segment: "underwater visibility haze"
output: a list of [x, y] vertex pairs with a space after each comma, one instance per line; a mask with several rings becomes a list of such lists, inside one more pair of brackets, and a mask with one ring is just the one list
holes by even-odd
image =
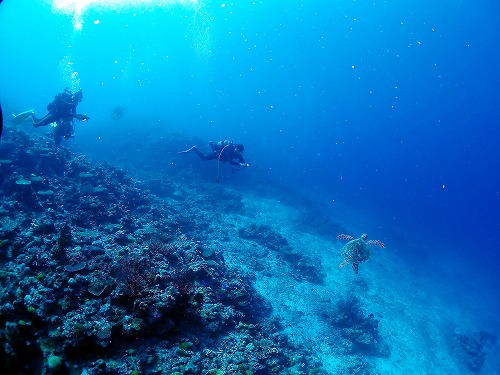
[[[299, 374], [500, 374], [498, 353], [500, 265], [500, 89], [500, 3], [491, 0], [395, 1], [334, 0], [330, 1], [94, 0], [4, 0], [0, 6], [0, 97], [4, 120], [0, 151], [0, 199], [2, 284], [0, 330], [3, 370], [12, 373], [74, 373]], [[33, 110], [38, 120], [47, 114], [47, 105], [65, 89], [83, 92], [73, 136], [55, 145], [52, 126], [33, 127], [29, 111], [23, 123], [11, 115]], [[210, 151], [209, 143], [226, 139], [244, 145], [244, 160], [250, 167], [232, 166], [220, 159], [203, 161], [193, 152], [179, 153], [196, 145], [203, 154]], [[29, 353], [25, 362], [19, 360], [24, 350]], [[19, 342], [30, 342], [29, 350]]]

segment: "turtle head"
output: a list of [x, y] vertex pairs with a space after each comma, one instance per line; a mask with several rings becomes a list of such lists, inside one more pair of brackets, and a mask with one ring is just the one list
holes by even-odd
[[369, 234], [363, 233], [360, 238], [365, 241], [367, 239], [368, 235]]

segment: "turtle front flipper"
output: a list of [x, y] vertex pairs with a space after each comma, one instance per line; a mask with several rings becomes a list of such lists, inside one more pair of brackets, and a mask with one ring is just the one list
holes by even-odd
[[337, 240], [345, 240], [349, 241], [354, 239], [354, 237], [350, 235], [346, 234], [341, 234], [336, 237]]
[[353, 263], [352, 266], [352, 268], [355, 274], [358, 274], [359, 263]]
[[378, 240], [369, 240], [368, 242], [367, 240], [367, 244], [378, 246], [382, 248], [385, 248], [385, 244], [382, 241]]
[[350, 263], [346, 260], [344, 260], [339, 266], [339, 268], [341, 268], [349, 264]]

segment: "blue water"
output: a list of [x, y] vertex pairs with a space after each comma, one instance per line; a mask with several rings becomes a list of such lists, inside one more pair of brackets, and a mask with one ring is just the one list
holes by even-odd
[[[496, 296], [499, 263], [500, 187], [499, 159], [500, 67], [500, 4], [494, 0], [392, 1], [243, 1], [155, 2], [143, 1], [133, 6], [117, 1], [87, 2], [79, 12], [72, 2], [5, 0], [0, 7], [0, 99], [7, 115], [34, 107], [37, 114], [44, 114], [46, 104], [65, 87], [82, 87], [85, 97], [78, 109], [92, 117], [86, 125], [78, 124], [76, 138], [64, 144], [84, 153], [116, 158], [117, 143], [146, 147], [144, 141], [171, 132], [205, 142], [226, 137], [245, 144], [251, 181], [286, 186], [308, 195], [328, 214], [335, 216], [340, 204], [375, 219], [374, 236], [401, 250], [396, 255], [419, 267], [423, 259], [437, 257], [444, 263], [450, 260], [471, 277], [485, 277]], [[120, 103], [128, 109], [122, 121], [111, 121], [111, 109]], [[359, 232], [363, 231], [364, 217], [359, 217]], [[59, 10], [54, 4], [66, 5]]]

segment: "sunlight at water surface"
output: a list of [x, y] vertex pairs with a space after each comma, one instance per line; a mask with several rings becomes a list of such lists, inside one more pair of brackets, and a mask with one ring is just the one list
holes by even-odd
[[156, 8], [160, 8], [169, 7], [175, 5], [192, 6], [198, 4], [198, 0], [113, 0], [54, 0], [52, 4], [53, 11], [57, 13], [64, 13], [73, 16], [73, 25], [75, 30], [82, 30], [83, 24], [83, 15], [87, 9], [91, 8], [95, 9], [110, 10], [119, 12], [123, 10], [137, 9], [139, 11], [150, 11]]

